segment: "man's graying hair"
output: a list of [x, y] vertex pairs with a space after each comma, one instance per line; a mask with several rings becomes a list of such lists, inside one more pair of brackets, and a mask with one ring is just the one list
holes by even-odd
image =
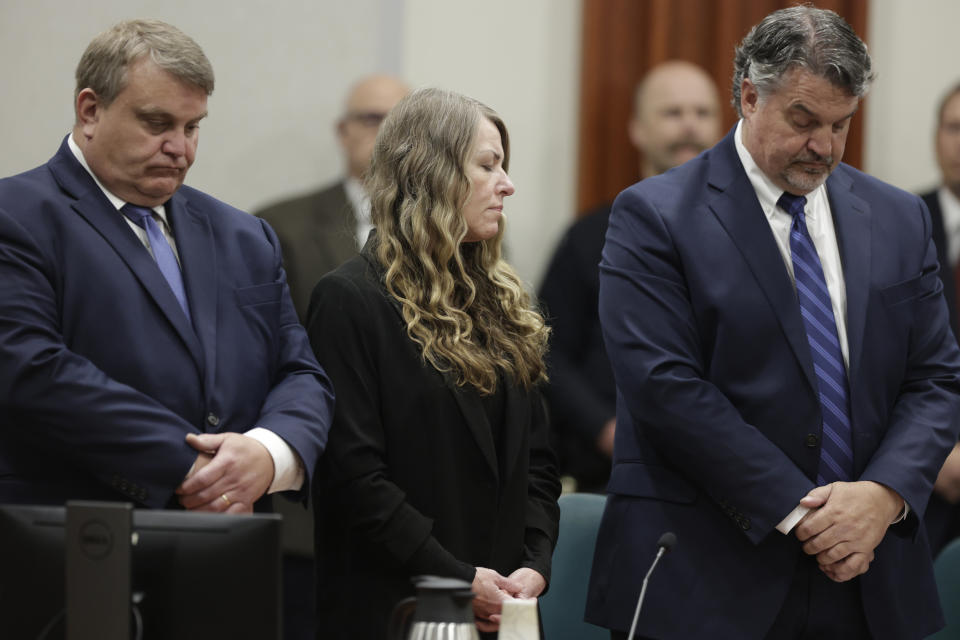
[[175, 27], [159, 20], [131, 20], [119, 23], [95, 37], [83, 54], [76, 70], [76, 87], [74, 100], [85, 87], [92, 89], [104, 106], [108, 106], [126, 86], [126, 78], [129, 65], [147, 55], [157, 66], [183, 81], [203, 89], [207, 95], [212, 94], [214, 87], [214, 75], [212, 66], [200, 47], [194, 40]]
[[809, 6], [796, 6], [773, 12], [752, 28], [736, 50], [733, 80], [733, 105], [741, 117], [741, 86], [744, 76], [750, 80], [762, 98], [777, 90], [784, 75], [795, 67], [801, 67], [860, 98], [866, 94], [875, 75], [871, 70], [871, 60], [866, 46], [844, 19], [834, 12]]

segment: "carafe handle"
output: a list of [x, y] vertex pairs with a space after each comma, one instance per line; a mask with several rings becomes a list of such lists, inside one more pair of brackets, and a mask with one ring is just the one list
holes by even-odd
[[389, 627], [390, 631], [389, 636], [390, 640], [408, 640], [410, 623], [412, 616], [416, 609], [417, 598], [412, 596], [402, 600], [396, 604], [391, 614]]

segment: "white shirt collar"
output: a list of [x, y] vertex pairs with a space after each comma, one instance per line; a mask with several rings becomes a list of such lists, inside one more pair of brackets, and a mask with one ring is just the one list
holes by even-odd
[[[68, 137], [68, 145], [75, 158], [88, 173], [118, 212], [127, 203], [107, 189], [90, 168], [84, 156], [82, 151], [75, 141], [72, 132]], [[162, 204], [151, 208], [163, 221], [167, 224], [165, 208]]]
[[[742, 141], [742, 133], [743, 119], [738, 122], [735, 132], [735, 142], [736, 150], [747, 175], [756, 193], [761, 206], [768, 219], [772, 217], [777, 209], [777, 202], [784, 191], [773, 182], [760, 168], [756, 163]], [[808, 223], [816, 219], [818, 209], [823, 206], [828, 206], [825, 182], [806, 195], [807, 203], [804, 212]]]

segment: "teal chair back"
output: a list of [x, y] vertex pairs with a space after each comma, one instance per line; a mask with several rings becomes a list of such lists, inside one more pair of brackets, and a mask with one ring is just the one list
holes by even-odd
[[559, 538], [553, 554], [550, 587], [548, 592], [540, 600], [540, 611], [542, 618], [545, 640], [609, 640], [609, 631], [583, 621], [589, 579], [598, 529], [606, 500], [604, 495], [580, 493], [563, 494], [559, 500], [560, 511]]
[[941, 604], [947, 624], [944, 629], [928, 638], [928, 640], [960, 640], [960, 539], [956, 539], [944, 547], [935, 560], [934, 565], [935, 576]]

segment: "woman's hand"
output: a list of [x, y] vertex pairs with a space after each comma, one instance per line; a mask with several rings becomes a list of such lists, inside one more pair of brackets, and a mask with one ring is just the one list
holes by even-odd
[[533, 569], [527, 567], [518, 569], [511, 574], [508, 579], [518, 584], [520, 588], [515, 592], [510, 592], [513, 597], [522, 599], [529, 598], [536, 598], [542, 593], [546, 586], [546, 582], [544, 578], [540, 573]]
[[503, 601], [522, 589], [521, 583], [501, 575], [492, 569], [477, 567], [471, 589], [475, 595], [473, 602], [476, 626], [480, 631], [493, 632], [499, 630], [500, 616]]

